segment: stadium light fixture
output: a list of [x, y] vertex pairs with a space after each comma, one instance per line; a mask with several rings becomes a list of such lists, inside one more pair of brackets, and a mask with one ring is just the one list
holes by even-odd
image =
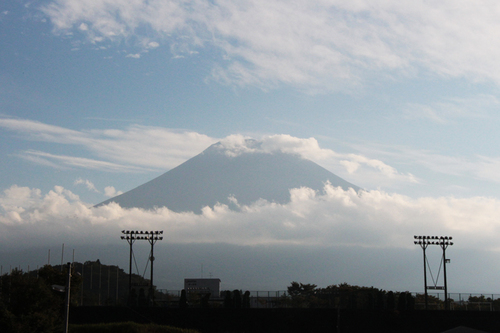
[[129, 244], [130, 248], [129, 261], [129, 295], [131, 294], [132, 284], [132, 267], [133, 247], [133, 243], [137, 240], [146, 240], [150, 243], [151, 247], [150, 257], [149, 255], [148, 261], [151, 261], [150, 282], [150, 298], [151, 304], [154, 300], [153, 279], [153, 271], [154, 251], [154, 244], [158, 241], [163, 240], [163, 237], [157, 235], [163, 234], [163, 230], [157, 231], [122, 230], [122, 234], [121, 239], [126, 240]]
[[[414, 244], [418, 245], [422, 248], [423, 252], [424, 268], [424, 281], [425, 303], [425, 309], [428, 310], [428, 289], [444, 289], [445, 297], [445, 309], [449, 310], [446, 269], [446, 264], [450, 262], [446, 258], [446, 250], [448, 247], [453, 245], [452, 238], [451, 236], [420, 236], [414, 235]], [[428, 287], [427, 282], [427, 274], [426, 269], [427, 263], [426, 250], [429, 245], [435, 245], [440, 246], [443, 252], [442, 257], [443, 271], [444, 287], [440, 287], [434, 286], [432, 288]]]

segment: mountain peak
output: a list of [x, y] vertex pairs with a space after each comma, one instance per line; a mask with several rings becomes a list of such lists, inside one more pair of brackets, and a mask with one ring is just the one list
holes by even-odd
[[334, 186], [340, 186], [345, 189], [351, 188], [359, 190], [357, 186], [351, 184], [315, 163], [296, 154], [285, 152], [274, 147], [264, 147], [261, 141], [246, 138], [242, 136], [231, 136], [210, 146], [206, 150], [175, 168], [148, 182], [120, 195], [103, 202], [99, 205], [115, 202], [122, 207], [130, 208], [134, 207], [146, 209], [152, 209], [156, 207], [166, 207], [175, 212], [190, 211], [200, 213], [202, 208], [206, 206], [212, 207], [218, 203], [234, 207], [235, 198], [240, 205], [249, 205], [260, 199], [281, 204], [285, 204], [290, 201], [290, 190], [294, 188], [307, 187], [321, 192], [326, 182], [330, 182]]
[[242, 136], [232, 135], [227, 138], [220, 141], [212, 145], [202, 152], [202, 154], [223, 154], [229, 157], [236, 157], [242, 154], [249, 153], [263, 152], [262, 147], [262, 142], [254, 139], [246, 138]]

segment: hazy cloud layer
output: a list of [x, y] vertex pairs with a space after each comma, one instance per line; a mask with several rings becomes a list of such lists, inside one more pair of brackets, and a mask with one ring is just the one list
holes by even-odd
[[120, 230], [169, 230], [163, 235], [168, 243], [225, 243], [237, 245], [267, 245], [278, 244], [320, 246], [360, 246], [370, 248], [413, 248], [413, 234], [452, 235], [462, 248], [497, 250], [500, 223], [496, 217], [500, 212], [500, 204], [497, 199], [477, 197], [466, 199], [458, 199], [451, 197], [411, 199], [405, 196], [377, 191], [357, 193], [351, 190], [347, 191], [326, 184], [323, 193], [316, 193], [308, 187], [290, 190], [290, 203], [283, 205], [261, 201], [248, 206], [240, 206], [240, 211], [232, 211], [225, 206], [205, 207], [200, 215], [192, 213], [175, 213], [163, 207], [154, 210], [124, 209], [114, 203], [94, 208], [80, 201], [78, 196], [59, 186], [43, 195], [40, 190], [14, 186], [4, 191], [0, 198], [0, 240], [3, 248], [16, 248], [22, 244], [21, 239], [27, 240], [34, 245], [66, 240], [75, 243], [90, 243], [103, 244], [117, 242]]
[[96, 160], [74, 156], [63, 156], [37, 151], [27, 151], [19, 153], [26, 158], [31, 158], [34, 162], [38, 160], [50, 165], [51, 161], [56, 160], [66, 166], [76, 166], [93, 169], [100, 169], [108, 171], [135, 171], [157, 169], [170, 169], [201, 152], [217, 140], [196, 132], [184, 131], [179, 131], [163, 128], [134, 125], [122, 130], [117, 129], [95, 130], [87, 130], [77, 131], [29, 120], [0, 118], [0, 127], [23, 134], [23, 138], [35, 141], [40, 141], [81, 146], [99, 158], [108, 161]]
[[250, 144], [249, 137], [237, 134], [221, 139], [190, 131], [183, 131], [157, 127], [132, 125], [124, 129], [84, 130], [77, 131], [24, 119], [0, 118], [0, 127], [22, 135], [22, 139], [80, 146], [96, 158], [62, 155], [34, 150], [17, 151], [17, 156], [34, 163], [60, 169], [79, 168], [112, 172], [125, 172], [166, 171], [177, 166], [201, 152], [219, 140], [226, 154], [235, 156], [242, 153], [261, 152], [271, 153], [275, 151], [296, 154], [313, 161], [353, 183], [366, 189], [377, 188], [394, 189], [404, 185], [421, 183], [420, 177], [411, 173], [399, 171], [394, 165], [403, 165], [412, 164], [433, 172], [454, 176], [465, 177], [486, 181], [500, 182], [500, 177], [497, 171], [500, 164], [500, 156], [452, 156], [429, 150], [417, 150], [410, 147], [397, 145], [385, 146], [367, 142], [362, 145], [345, 143], [360, 153], [339, 153], [330, 149], [322, 148], [316, 138], [299, 138], [284, 134], [268, 135], [257, 138], [259, 145]]
[[405, 117], [409, 119], [425, 119], [436, 123], [445, 124], [463, 119], [471, 120], [478, 119], [497, 119], [496, 115], [500, 101], [493, 95], [480, 94], [467, 98], [446, 98], [440, 101], [429, 104], [425, 104], [409, 103], [404, 110]]
[[187, 55], [196, 50], [215, 48], [221, 55], [212, 72], [212, 77], [224, 82], [247, 85], [256, 85], [268, 88], [281, 84], [290, 84], [310, 91], [346, 89], [373, 77], [404, 76], [411, 77], [428, 73], [447, 78], [466, 78], [471, 80], [500, 82], [500, 66], [497, 60], [500, 54], [500, 47], [491, 42], [500, 38], [499, 6], [496, 1], [488, 0], [473, 2], [448, 0], [439, 2], [415, 1], [321, 1], [245, 0], [236, 2], [225, 0], [210, 1], [206, 0], [174, 1], [150, 0], [95, 0], [91, 1], [69, 0], [54, 0], [40, 8], [50, 20], [56, 33], [83, 33], [91, 43], [115, 43], [135, 41], [142, 50], [152, 49], [165, 44], [169, 46], [175, 57]]
[[24, 138], [32, 140], [81, 146], [101, 160], [74, 156], [66, 156], [31, 150], [19, 152], [18, 156], [32, 162], [55, 168], [64, 168], [75, 167], [113, 172], [138, 172], [154, 169], [167, 171], [200, 153], [214, 143], [220, 140], [225, 153], [233, 156], [242, 153], [260, 152], [271, 153], [275, 151], [300, 155], [321, 165], [340, 176], [348, 176], [350, 181], [368, 188], [382, 183], [387, 187], [400, 183], [416, 183], [417, 179], [411, 174], [404, 174], [382, 161], [357, 154], [341, 154], [329, 149], [321, 148], [316, 138], [299, 138], [288, 135], [269, 135], [258, 138], [259, 143], [256, 147], [247, 137], [240, 135], [231, 135], [221, 140], [194, 132], [173, 130], [164, 128], [133, 125], [125, 129], [86, 130], [78, 131], [27, 120], [0, 118], [0, 127], [22, 134]]
[[[353, 144], [352, 149], [358, 150], [361, 156], [364, 154], [369, 154], [377, 160], [387, 160], [396, 165], [411, 165], [436, 173], [446, 175], [466, 178], [470, 178], [474, 181], [482, 181], [500, 183], [500, 175], [498, 171], [500, 167], [500, 157], [496, 156], [486, 156], [475, 153], [474, 155], [468, 156], [459, 154], [451, 155], [446, 155], [437, 150], [423, 149], [416, 149], [408, 146], [375, 144], [371, 142], [365, 142], [362, 144]], [[371, 184], [370, 178], [366, 177], [366, 181]]]

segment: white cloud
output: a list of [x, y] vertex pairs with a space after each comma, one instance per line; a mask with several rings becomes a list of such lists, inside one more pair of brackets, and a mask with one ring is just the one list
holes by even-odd
[[135, 54], [127, 54], [126, 57], [129, 58], [133, 58], [138, 59], [142, 56], [141, 55], [137, 53]]
[[147, 43], [147, 48], [156, 48], [160, 46], [161, 45], [157, 42], [153, 41]]
[[105, 186], [104, 192], [107, 197], [113, 197], [119, 195], [124, 193], [122, 191], [118, 191], [112, 186], [107, 186], [106, 188]]
[[[451, 0], [436, 2], [390, 0], [376, 3], [367, 0], [353, 1], [315, 1], [251, 0], [235, 1], [221, 0], [216, 1], [200, 0], [193, 1], [131, 0], [124, 1], [102, 0], [87, 2], [75, 0], [56, 0], [40, 8], [50, 19], [56, 32], [72, 30], [84, 23], [88, 25], [88, 36], [91, 41], [137, 39], [140, 46], [142, 40], [150, 38], [170, 44], [174, 54], [186, 54], [210, 46], [220, 49], [224, 58], [213, 69], [213, 77], [230, 83], [256, 85], [268, 88], [283, 84], [291, 84], [309, 91], [347, 89], [366, 79], [388, 75], [411, 76], [420, 73], [429, 73], [448, 78], [464, 78], [476, 81], [490, 80], [498, 84], [500, 80], [500, 66], [497, 60], [500, 54], [500, 47], [492, 42], [500, 37], [499, 8], [494, 0], [457, 3]], [[141, 36], [139, 26], [148, 28], [147, 33]]]
[[37, 238], [41, 241], [71, 239], [72, 242], [85, 243], [95, 235], [100, 234], [99, 241], [106, 243], [116, 238], [117, 230], [140, 229], [169, 230], [163, 236], [168, 243], [226, 243], [238, 245], [261, 245], [280, 244], [322, 246], [333, 244], [340, 246], [359, 246], [371, 248], [413, 248], [413, 235], [423, 234], [452, 236], [463, 248], [499, 250], [497, 239], [500, 231], [500, 223], [496, 218], [500, 212], [500, 204], [497, 199], [478, 197], [463, 199], [449, 197], [412, 199], [405, 196], [377, 191], [357, 193], [352, 190], [346, 191], [326, 184], [323, 193], [318, 194], [307, 188], [294, 189], [290, 191], [291, 202], [283, 205], [261, 201], [248, 206], [241, 206], [239, 211], [232, 211], [225, 206], [205, 207], [200, 215], [189, 213], [175, 213], [164, 207], [149, 211], [138, 209], [123, 209], [114, 203], [96, 208], [81, 202], [73, 193], [58, 186], [43, 196], [40, 190], [14, 186], [4, 191], [0, 198], [0, 236], [2, 247], [19, 246], [21, 239]]
[[405, 174], [398, 172], [395, 168], [388, 165], [381, 160], [373, 159], [357, 154], [341, 154], [329, 149], [321, 148], [317, 140], [311, 137], [306, 139], [294, 137], [287, 135], [273, 135], [260, 137], [259, 141], [255, 141], [241, 135], [232, 135], [221, 140], [221, 149], [225, 149], [225, 153], [231, 156], [235, 156], [244, 153], [260, 152], [269, 153], [276, 151], [298, 155], [302, 157], [313, 161], [337, 174], [343, 174], [345, 170], [349, 176], [356, 175], [357, 184], [364, 184], [364, 186], [383, 183], [387, 185], [395, 183], [418, 183], [417, 177], [409, 173]]
[[82, 184], [86, 186], [89, 191], [93, 191], [94, 192], [99, 193], [99, 192], [95, 186], [91, 181], [82, 179], [81, 177], [74, 182], [75, 185], [79, 185]]

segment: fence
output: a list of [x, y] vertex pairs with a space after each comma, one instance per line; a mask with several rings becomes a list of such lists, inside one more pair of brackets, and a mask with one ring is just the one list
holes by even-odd
[[[450, 303], [450, 310], [461, 311], [500, 311], [500, 294], [459, 293], [448, 293], [448, 300]], [[251, 308], [273, 308], [294, 307], [290, 297], [285, 289], [277, 291], [250, 291], [250, 304]], [[170, 305], [175, 307], [181, 295], [181, 290], [175, 290], [159, 289], [155, 294], [155, 300], [161, 304], [169, 302]], [[444, 310], [444, 293], [433, 292], [428, 294], [428, 310]], [[415, 300], [415, 309], [420, 310], [425, 309], [424, 294], [412, 292], [411, 294]], [[222, 306], [224, 295], [222, 291], [220, 297], [211, 297], [211, 305]]]
[[[448, 293], [448, 300], [450, 304], [450, 310], [480, 311], [500, 311], [500, 294], [490, 294], [468, 293]], [[442, 293], [435, 292], [431, 293], [428, 292], [429, 299], [428, 308], [432, 310], [439, 310], [444, 309], [444, 292]], [[413, 296], [422, 301], [425, 295], [422, 293], [412, 293]], [[424, 309], [426, 305], [422, 302], [416, 302], [416, 309]]]
[[[101, 305], [120, 305], [127, 304], [128, 290], [128, 275], [116, 266], [107, 266], [103, 267], [97, 262], [90, 262], [75, 265], [75, 271], [80, 274], [82, 288], [74, 295], [78, 305], [90, 306]], [[305, 303], [295, 302], [285, 289], [276, 291], [250, 291], [250, 307], [254, 308], [313, 307], [349, 307], [353, 309], [382, 309], [381, 303], [376, 304], [379, 300], [375, 298], [380, 295], [373, 294], [369, 295], [370, 291], [362, 293], [358, 292], [338, 294], [316, 294], [313, 290], [311, 295], [304, 295]], [[448, 298], [451, 310], [472, 311], [500, 311], [500, 294], [458, 293], [448, 293]], [[173, 307], [178, 306], [182, 290], [157, 289], [155, 293], [155, 301], [159, 305], [169, 306]], [[428, 310], [444, 310], [444, 292], [428, 292]], [[419, 310], [425, 308], [424, 294], [412, 292], [413, 303], [412, 308]], [[10, 273], [0, 275], [0, 294], [8, 295], [10, 282], [9, 277]], [[209, 302], [214, 306], [223, 306], [223, 300], [224, 294], [211, 296]], [[200, 306], [200, 301], [195, 293], [190, 300], [193, 306]], [[37, 271], [27, 271], [26, 276], [38, 277]], [[322, 301], [314, 303], [309, 301], [307, 297], [314, 297]], [[148, 286], [139, 285], [134, 288], [147, 290]], [[387, 309], [387, 294], [384, 290], [385, 305]], [[4, 269], [0, 269], [2, 274]], [[397, 296], [395, 302], [398, 302]]]

